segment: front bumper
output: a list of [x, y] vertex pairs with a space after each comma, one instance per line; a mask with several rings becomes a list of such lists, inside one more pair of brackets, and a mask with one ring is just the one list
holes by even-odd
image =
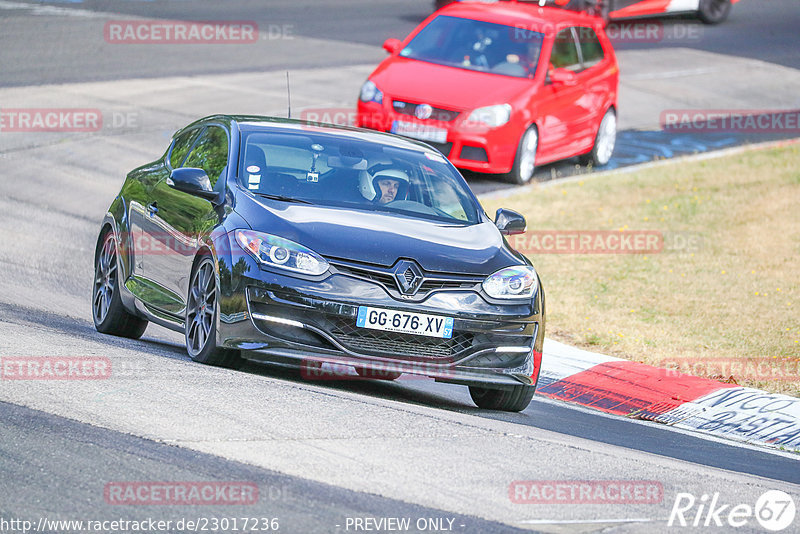
[[[380, 131], [391, 132], [394, 121], [403, 121], [447, 129], [447, 139], [445, 143], [435, 143], [423, 140], [443, 153], [456, 167], [483, 173], [507, 173], [512, 169], [521, 133], [521, 129], [513, 119], [501, 127], [493, 128], [467, 121], [468, 112], [461, 113], [458, 117], [449, 122], [433, 121], [422, 121], [396, 112], [387, 104], [367, 103], [358, 101], [357, 126]], [[384, 97], [385, 102], [389, 102], [389, 97]]]
[[[534, 303], [507, 305], [491, 304], [474, 291], [449, 288], [430, 291], [415, 302], [402, 302], [392, 297], [381, 280], [367, 280], [340, 271], [320, 281], [304, 280], [264, 270], [250, 271], [258, 273], [259, 277], [241, 276], [235, 288], [222, 298], [219, 328], [221, 345], [245, 350], [247, 359], [282, 362], [287, 361], [341, 364], [375, 370], [387, 370], [426, 376], [453, 383], [502, 386], [535, 385], [539, 374], [543, 336], [542, 316], [539, 295]], [[454, 317], [453, 336], [447, 339], [380, 331], [355, 327], [359, 305], [394, 309]]]

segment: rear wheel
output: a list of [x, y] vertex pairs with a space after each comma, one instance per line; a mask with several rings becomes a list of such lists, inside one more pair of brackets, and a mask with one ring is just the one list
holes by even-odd
[[474, 403], [479, 407], [484, 409], [515, 412], [519, 412], [525, 409], [530, 403], [535, 392], [535, 386], [528, 386], [520, 385], [505, 389], [494, 389], [475, 386], [469, 386], [470, 395]]
[[97, 252], [95, 263], [95, 274], [92, 297], [92, 311], [95, 327], [101, 333], [136, 339], [142, 336], [147, 326], [148, 322], [128, 312], [122, 304], [119, 288], [120, 284], [116, 238], [113, 232], [109, 230], [104, 234], [100, 248]]
[[723, 22], [728, 16], [732, 7], [731, 0], [700, 0], [698, 16], [701, 21], [707, 24], [717, 24]]
[[617, 121], [615, 111], [610, 108], [606, 113], [601, 121], [592, 150], [587, 154], [581, 157], [581, 162], [585, 164], [591, 164], [594, 166], [604, 166], [609, 162], [615, 148], [617, 132]]
[[534, 174], [536, 161], [536, 155], [538, 148], [538, 132], [535, 125], [528, 128], [522, 136], [519, 143], [514, 163], [512, 169], [506, 176], [509, 181], [521, 185], [526, 184], [530, 182]]
[[242, 361], [239, 351], [218, 347], [216, 326], [218, 310], [218, 292], [216, 272], [213, 260], [208, 256], [203, 256], [193, 270], [187, 303], [187, 311], [185, 323], [185, 336], [187, 351], [189, 355], [194, 361], [206, 364], [230, 368], [237, 368], [241, 365]]

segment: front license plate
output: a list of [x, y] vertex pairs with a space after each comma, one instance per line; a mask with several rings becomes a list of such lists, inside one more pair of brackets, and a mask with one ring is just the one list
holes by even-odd
[[447, 139], [447, 130], [442, 128], [438, 128], [426, 125], [401, 121], [394, 121], [392, 125], [391, 132], [400, 135], [426, 141], [442, 144], [446, 143]]
[[386, 309], [359, 306], [356, 326], [363, 328], [442, 338], [452, 338], [454, 318], [410, 312], [404, 312]]

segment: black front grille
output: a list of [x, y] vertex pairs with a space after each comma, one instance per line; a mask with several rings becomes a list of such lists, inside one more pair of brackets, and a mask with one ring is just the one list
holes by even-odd
[[355, 326], [355, 319], [337, 318], [332, 321], [331, 333], [337, 341], [347, 348], [357, 352], [379, 356], [401, 356], [413, 359], [449, 359], [472, 346], [474, 334], [468, 333], [454, 333], [452, 338], [448, 339], [367, 329]]
[[[376, 282], [382, 285], [392, 294], [396, 294], [398, 290], [397, 281], [390, 269], [361, 265], [347, 264], [336, 261], [330, 261], [339, 273]], [[478, 277], [471, 278], [441, 275], [423, 273], [423, 281], [417, 291], [415, 296], [422, 297], [435, 290], [454, 290], [461, 289], [466, 290], [475, 289], [482, 280]], [[414, 281], [414, 271], [410, 268], [404, 272], [403, 276], [409, 285]]]
[[[431, 115], [427, 120], [446, 122], [453, 121], [460, 113], [457, 111], [433, 107]], [[412, 116], [416, 117], [416, 110], [422, 104], [414, 104], [398, 100], [393, 100], [393, 108], [395, 112], [399, 114]]]
[[338, 272], [359, 278], [370, 280], [381, 284], [387, 287], [396, 287], [396, 281], [392, 273], [387, 272], [383, 272], [376, 269], [370, 269], [336, 263], [334, 265]]

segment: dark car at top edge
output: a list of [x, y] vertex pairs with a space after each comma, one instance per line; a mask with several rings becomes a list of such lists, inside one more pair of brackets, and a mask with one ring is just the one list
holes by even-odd
[[[523, 0], [531, 3], [562, 8], [582, 12], [599, 17], [605, 22], [612, 20], [620, 20], [681, 14], [694, 14], [705, 24], [719, 24], [727, 19], [734, 4], [740, 0], [543, 0]], [[461, 0], [434, 0], [434, 8], [438, 9]], [[501, 0], [505, 1], [518, 1], [516, 0]], [[488, 0], [479, 0], [485, 3]]]
[[530, 403], [539, 375], [545, 324], [544, 292], [537, 272], [526, 258], [511, 248], [503, 236], [525, 231], [524, 217], [510, 210], [499, 210], [492, 222], [453, 165], [428, 145], [387, 134], [275, 118], [218, 115], [202, 119], [177, 132], [162, 158], [130, 172], [104, 218], [96, 246], [92, 309], [96, 329], [103, 333], [138, 339], [150, 322], [184, 333], [187, 351], [194, 361], [235, 368], [244, 360], [298, 364], [311, 370], [336, 365], [351, 366], [360, 376], [392, 380], [405, 373], [467, 386], [478, 407], [519, 412]]

